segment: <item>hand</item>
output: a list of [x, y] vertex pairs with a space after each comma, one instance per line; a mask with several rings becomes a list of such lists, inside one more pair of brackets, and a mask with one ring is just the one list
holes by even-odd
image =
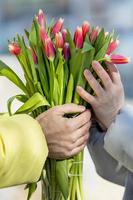
[[[90, 119], [91, 115], [89, 110], [86, 110], [84, 106], [80, 106], [73, 104], [64, 104], [66, 105], [56, 106], [43, 113], [37, 117], [37, 119], [41, 126], [44, 132], [47, 142], [49, 150], [49, 156], [50, 158], [59, 159], [64, 159], [70, 157], [71, 157], [81, 151], [86, 146], [89, 135], [89, 129], [91, 124]], [[70, 113], [82, 113], [77, 116], [73, 118], [68, 118], [64, 117], [64, 115]]]
[[82, 87], [78, 86], [77, 89], [78, 94], [87, 102], [91, 105], [94, 111], [96, 118], [101, 126], [106, 129], [109, 127], [124, 104], [124, 91], [119, 72], [116, 67], [116, 66], [110, 63], [106, 63], [108, 68], [108, 74], [101, 65], [97, 61], [93, 61], [92, 66], [94, 70], [101, 80], [102, 82], [103, 88], [88, 69], [84, 71], [84, 75], [88, 83], [91, 87], [95, 93], [95, 96], [90, 95], [89, 93], [85, 91]]

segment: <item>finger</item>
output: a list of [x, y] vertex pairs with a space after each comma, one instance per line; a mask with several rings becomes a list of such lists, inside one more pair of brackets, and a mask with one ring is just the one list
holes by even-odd
[[84, 73], [84, 75], [88, 83], [94, 91], [98, 97], [99, 96], [104, 92], [104, 90], [99, 83], [94, 77], [90, 71], [89, 70], [85, 70]]
[[58, 106], [56, 106], [54, 107], [54, 111], [56, 111], [59, 115], [63, 116], [65, 114], [76, 113], [80, 113], [84, 111], [85, 111], [86, 108], [83, 106], [71, 103], [70, 104], [66, 104]]
[[80, 97], [90, 104], [93, 105], [95, 101], [95, 97], [90, 94], [86, 91], [80, 86], [79, 87], [78, 85], [76, 90]]
[[87, 122], [87, 125], [90, 121], [91, 116], [91, 112], [88, 110], [85, 111], [76, 117], [69, 119], [68, 118], [68, 123], [70, 123], [72, 128], [74, 129], [72, 130], [76, 130], [80, 128], [86, 124]]
[[117, 84], [118, 83], [120, 83], [121, 79], [119, 71], [117, 68], [117, 66], [112, 63], [108, 62], [106, 62], [107, 68], [108, 66], [109, 73], [111, 77], [113, 82]]
[[87, 124], [83, 127], [78, 130], [77, 133], [78, 137], [74, 144], [73, 145], [74, 149], [75, 148], [82, 145], [83, 144], [88, 140], [90, 133], [89, 135], [90, 123], [89, 123]]
[[89, 130], [91, 126], [91, 122], [87, 122], [85, 125], [76, 130], [72, 132], [68, 139], [68, 142], [72, 144], [72, 148], [74, 145], [74, 143], [75, 145], [78, 140], [86, 135], [88, 135]]
[[95, 71], [101, 80], [105, 88], [108, 89], [112, 86], [112, 81], [110, 77], [106, 71], [100, 64], [99, 62], [95, 61], [93, 61], [92, 64], [92, 66]]
[[84, 149], [87, 144], [87, 142], [86, 142], [80, 146], [77, 147], [73, 149], [70, 153], [70, 157], [71, 157], [78, 154], [80, 152]]

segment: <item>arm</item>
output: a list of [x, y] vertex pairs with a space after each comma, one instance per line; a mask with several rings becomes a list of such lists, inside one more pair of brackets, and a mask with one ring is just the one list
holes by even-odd
[[[102, 86], [99, 84], [90, 71], [85, 71], [85, 77], [89, 84], [95, 92], [96, 96], [93, 96], [83, 89], [84, 88], [79, 87], [77, 91], [81, 97], [89, 103], [92, 107], [97, 121], [104, 130], [107, 130], [105, 135], [105, 139], [103, 135], [98, 134], [99, 138], [96, 143], [92, 149], [95, 154], [95, 146], [97, 150], [98, 147], [103, 149], [103, 154], [107, 157], [109, 156], [106, 151], [107, 151], [121, 164], [125, 166], [129, 170], [133, 171], [133, 158], [132, 154], [133, 150], [132, 148], [133, 136], [132, 126], [133, 118], [133, 109], [124, 108], [123, 111], [119, 114], [120, 110], [122, 110], [124, 103], [124, 93], [122, 84], [119, 72], [116, 67], [112, 64], [108, 63], [108, 74], [104, 69], [98, 62], [95, 61], [91, 64], [94, 70], [102, 81]], [[103, 141], [102, 147], [98, 145], [101, 137], [102, 143]], [[103, 160], [102, 156], [101, 151], [99, 157]], [[112, 161], [110, 158], [110, 164], [114, 162], [112, 157]], [[98, 160], [97, 154], [94, 159]], [[116, 171], [113, 166], [114, 174]], [[100, 162], [95, 164], [98, 166]], [[104, 140], [106, 141], [104, 145]], [[93, 156], [93, 152], [91, 150], [92, 154]], [[106, 150], [105, 152], [104, 147]]]
[[128, 171], [126, 168], [122, 167], [120, 167], [118, 161], [113, 158], [104, 148], [104, 138], [105, 134], [99, 130], [100, 129], [96, 127], [92, 127], [90, 131], [91, 131], [91, 135], [89, 140], [88, 143], [88, 148], [93, 161], [94, 162], [97, 173], [103, 178], [114, 183], [124, 186], [125, 185], [125, 181]]
[[129, 170], [132, 172], [133, 172], [133, 107], [131, 106], [125, 106], [122, 110], [120, 114], [116, 116], [115, 122], [112, 123], [107, 132], [104, 139], [104, 147], [106, 150], [108, 152], [124, 166]]
[[44, 135], [40, 126], [37, 122], [37, 121], [27, 115], [23, 114], [19, 115], [15, 115], [10, 117], [6, 115], [2, 116], [0, 116], [0, 188], [5, 187], [16, 185], [20, 184], [33, 182], [37, 181], [40, 177], [43, 166], [48, 153], [48, 151]]

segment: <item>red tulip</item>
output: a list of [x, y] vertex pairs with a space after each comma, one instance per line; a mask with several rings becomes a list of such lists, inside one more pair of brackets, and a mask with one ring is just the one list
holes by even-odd
[[68, 30], [64, 29], [61, 31], [63, 38], [63, 39], [65, 43], [67, 32], [67, 31]]
[[48, 36], [46, 32], [44, 27], [40, 27], [40, 37], [42, 41], [46, 41], [44, 40], [48, 38]]
[[17, 56], [19, 55], [21, 51], [20, 47], [17, 43], [13, 42], [14, 43], [9, 44], [8, 48], [9, 48], [10, 53]]
[[125, 64], [130, 62], [130, 59], [121, 55], [111, 55], [107, 57], [107, 59], [110, 63], [111, 62], [115, 64]]
[[95, 27], [97, 28], [94, 28], [90, 34], [90, 39], [91, 43], [94, 43], [97, 38], [97, 37], [99, 33], [99, 27]]
[[88, 21], [84, 21], [82, 26], [83, 36], [85, 40], [86, 35], [89, 31], [90, 29], [90, 25]]
[[82, 27], [77, 27], [77, 28], [74, 35], [74, 40], [76, 48], [80, 48], [79, 49], [83, 47], [83, 34]]
[[109, 46], [107, 50], [107, 54], [110, 55], [115, 49], [116, 51], [116, 47], [117, 48], [119, 44], [119, 40], [116, 40], [112, 41], [109, 45]]
[[44, 46], [46, 55], [48, 58], [48, 59], [52, 61], [54, 59], [55, 55], [55, 49], [51, 39], [49, 38], [48, 37], [45, 41], [45, 42]]
[[45, 23], [46, 23], [45, 19], [45, 15], [43, 11], [40, 9], [38, 14], [37, 19], [41, 27], [45, 27]]
[[70, 52], [70, 48], [69, 43], [65, 43], [63, 49], [63, 54], [66, 61], [68, 61], [70, 58], [71, 57]]
[[59, 32], [60, 32], [63, 26], [64, 19], [62, 18], [61, 18], [53, 25], [55, 26], [53, 26], [51, 31], [53, 35], [54, 35]]
[[56, 33], [55, 38], [56, 43], [56, 47], [62, 49], [64, 44], [64, 41], [63, 36], [61, 32], [57, 32], [59, 33]]

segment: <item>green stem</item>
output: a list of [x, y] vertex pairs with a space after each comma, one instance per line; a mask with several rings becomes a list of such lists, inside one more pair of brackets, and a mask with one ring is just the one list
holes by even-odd
[[54, 60], [50, 61], [50, 70], [51, 74], [50, 81], [50, 95], [51, 105], [55, 104], [53, 102], [53, 97], [54, 83], [55, 70], [54, 65], [54, 61], [52, 61]]

